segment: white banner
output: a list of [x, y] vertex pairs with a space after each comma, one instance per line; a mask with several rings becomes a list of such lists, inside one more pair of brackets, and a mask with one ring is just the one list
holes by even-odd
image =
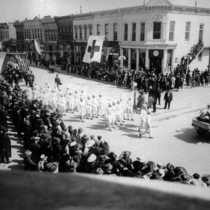
[[83, 58], [83, 62], [88, 63], [95, 62], [93, 61], [100, 63], [101, 59], [102, 52], [103, 42], [105, 38], [105, 36], [90, 36], [88, 41], [86, 50]]

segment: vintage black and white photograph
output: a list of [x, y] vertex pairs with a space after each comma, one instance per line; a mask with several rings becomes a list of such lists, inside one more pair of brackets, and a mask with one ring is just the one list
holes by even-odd
[[210, 0], [53, 0], [0, 0], [0, 210], [138, 210], [210, 210], [210, 204]]

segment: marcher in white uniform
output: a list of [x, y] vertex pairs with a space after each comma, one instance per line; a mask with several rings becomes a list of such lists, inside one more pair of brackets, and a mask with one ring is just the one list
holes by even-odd
[[86, 102], [86, 113], [87, 119], [90, 119], [88, 118], [93, 119], [92, 110], [92, 101], [90, 96], [88, 96]]
[[144, 132], [140, 132], [139, 135], [141, 139], [142, 135], [147, 134], [145, 133], [149, 133], [149, 138], [153, 138], [153, 135], [151, 121], [151, 112], [148, 108], [147, 113], [145, 125], [145, 131]]
[[82, 121], [83, 123], [84, 121], [84, 117], [86, 113], [86, 107], [85, 100], [82, 98], [81, 97], [79, 104], [80, 117]]
[[140, 123], [139, 130], [137, 131], [141, 132], [142, 129], [145, 129], [147, 116], [147, 106], [148, 105], [144, 104], [143, 103], [142, 108], [140, 112]]
[[98, 107], [97, 102], [95, 95], [93, 93], [92, 98], [92, 111], [93, 117], [94, 117], [98, 118], [97, 113], [97, 105]]
[[116, 102], [114, 101], [113, 100], [111, 109], [112, 117], [112, 123], [111, 123], [113, 126], [113, 128], [116, 128], [115, 123], [116, 125]]
[[115, 123], [119, 122], [121, 126], [122, 124], [123, 126], [122, 121], [122, 112], [120, 102], [118, 99], [116, 106], [114, 107], [116, 107], [115, 114], [116, 112], [115, 118], [116, 116]]
[[132, 122], [134, 120], [133, 117], [133, 103], [131, 99], [131, 97], [129, 97], [129, 101], [128, 99], [126, 106], [127, 104], [127, 111], [126, 109], [127, 113], [127, 120], [129, 120], [130, 119], [129, 116], [131, 116], [131, 118]]
[[72, 112], [73, 114], [74, 112], [74, 98], [71, 92], [69, 91], [68, 95], [67, 96], [67, 110]]
[[80, 101], [80, 97], [78, 92], [77, 91], [76, 89], [74, 96], [75, 101], [74, 99], [75, 103], [75, 110], [77, 111], [80, 109], [78, 109]]
[[97, 104], [98, 105], [97, 108], [97, 116], [100, 116], [100, 111], [103, 117], [104, 115], [105, 117], [104, 108], [104, 103], [103, 98], [101, 94], [99, 94], [99, 96]]
[[108, 127], [110, 131], [112, 131], [111, 126], [113, 126], [113, 118], [112, 109], [112, 105], [113, 104], [109, 103], [107, 109], [106, 110], [106, 114], [107, 124], [106, 124]]
[[61, 113], [65, 115], [66, 109], [66, 103], [63, 93], [60, 97], [59, 102], [59, 106]]

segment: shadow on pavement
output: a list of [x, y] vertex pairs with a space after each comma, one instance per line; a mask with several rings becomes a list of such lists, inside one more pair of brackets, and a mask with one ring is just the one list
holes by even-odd
[[188, 129], [176, 130], [177, 134], [178, 133], [180, 134], [174, 135], [177, 139], [184, 141], [184, 142], [193, 144], [204, 143], [210, 144], [210, 135], [208, 134], [207, 134], [203, 136], [199, 136], [195, 130], [195, 129], [191, 128], [193, 129], [186, 128]]

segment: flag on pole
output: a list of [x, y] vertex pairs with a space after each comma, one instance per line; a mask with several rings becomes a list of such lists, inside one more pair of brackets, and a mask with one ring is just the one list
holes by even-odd
[[83, 58], [83, 62], [88, 63], [95, 62], [93, 61], [100, 63], [101, 59], [103, 43], [105, 38], [105, 36], [90, 36], [88, 41], [87, 46], [84, 57]]
[[36, 50], [39, 54], [41, 57], [42, 55], [43, 50], [41, 44], [40, 46], [40, 41], [37, 39], [35, 39], [34, 42]]

